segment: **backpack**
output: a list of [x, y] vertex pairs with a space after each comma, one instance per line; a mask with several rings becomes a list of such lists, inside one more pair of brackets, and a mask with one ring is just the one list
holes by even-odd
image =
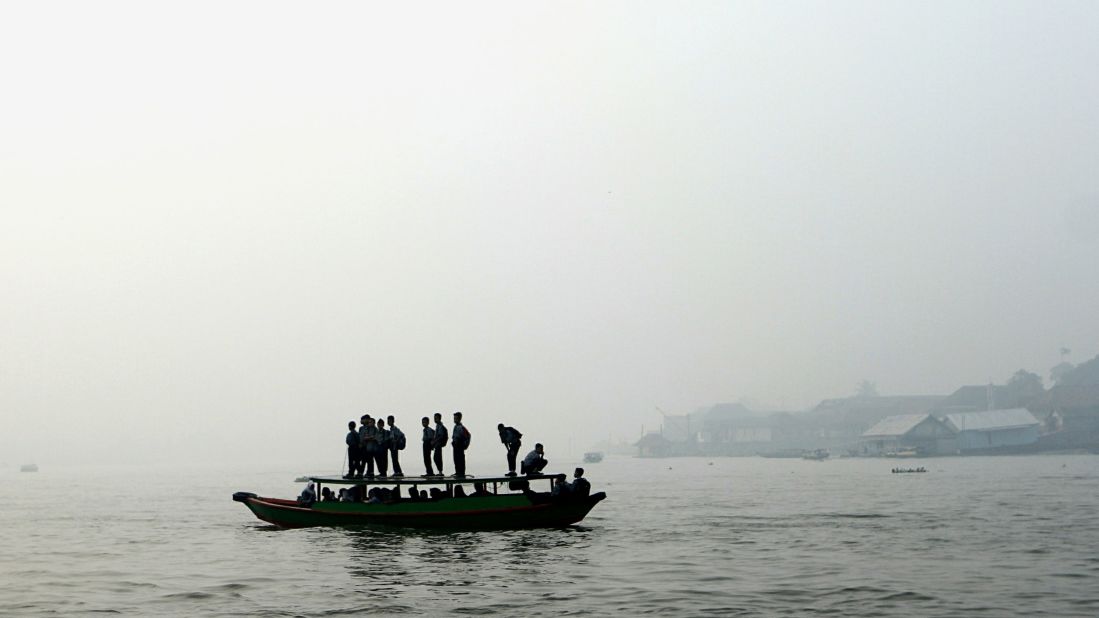
[[465, 434], [464, 445], [463, 449], [468, 449], [469, 446], [471, 441], [471, 432], [466, 427]]
[[395, 439], [395, 445], [398, 450], [404, 450], [406, 446], [406, 437], [402, 431]]

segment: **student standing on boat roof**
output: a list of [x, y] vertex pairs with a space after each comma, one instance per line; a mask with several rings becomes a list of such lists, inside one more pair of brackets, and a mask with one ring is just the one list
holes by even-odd
[[426, 472], [425, 476], [434, 476], [431, 457], [434, 445], [435, 434], [434, 430], [430, 426], [430, 419], [426, 416], [421, 419], [423, 428], [422, 439], [423, 458]]
[[371, 419], [370, 415], [365, 414], [361, 417], [358, 431], [359, 439], [359, 455], [357, 472], [354, 478], [363, 478], [367, 462], [367, 456], [365, 450], [365, 446], [368, 423]]
[[344, 477], [346, 480], [354, 477], [359, 466], [361, 457], [360, 452], [360, 441], [355, 422], [351, 420], [348, 424], [349, 431], [345, 439], [347, 450], [349, 466], [348, 472]]
[[448, 431], [442, 421], [442, 413], [434, 413], [435, 431], [433, 458], [438, 476], [444, 476], [442, 448], [447, 444], [449, 436]]
[[541, 474], [542, 469], [549, 463], [544, 457], [544, 449], [542, 443], [537, 443], [534, 450], [527, 454], [521, 464], [521, 472], [528, 475], [533, 474]]
[[364, 459], [366, 463], [366, 478], [374, 478], [374, 473], [378, 447], [378, 431], [373, 418], [365, 416], [364, 427], [360, 428], [361, 446]]
[[516, 461], [517, 455], [521, 447], [521, 439], [522, 435], [518, 430], [513, 427], [499, 423], [498, 430], [501, 441], [507, 449], [507, 459], [509, 471], [506, 476], [516, 476]]
[[390, 434], [389, 430], [385, 428], [385, 421], [381, 419], [377, 419], [377, 425], [378, 447], [376, 453], [376, 459], [379, 476], [383, 478], [387, 477], [390, 440]]
[[387, 418], [391, 437], [390, 450], [394, 472], [393, 477], [404, 477], [399, 461], [398, 451], [404, 449], [406, 445], [406, 438], [403, 432], [394, 423], [394, 416], [390, 414]]
[[467, 428], [462, 424], [462, 412], [454, 412], [453, 419], [455, 424], [452, 433], [452, 437], [453, 457], [455, 469], [455, 477], [466, 477], [465, 451], [470, 445], [471, 435]]

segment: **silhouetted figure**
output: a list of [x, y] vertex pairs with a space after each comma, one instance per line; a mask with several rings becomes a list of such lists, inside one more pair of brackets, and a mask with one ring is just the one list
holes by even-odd
[[[374, 424], [374, 419], [368, 415], [363, 415], [361, 419], [359, 431], [361, 455], [365, 469], [367, 478], [373, 478], [375, 465], [377, 444], [377, 429]], [[363, 465], [355, 478], [363, 478]]]
[[331, 489], [327, 487], [323, 487], [321, 494], [321, 502], [330, 502], [335, 501], [335, 497]]
[[420, 499], [419, 493], [415, 487], [409, 487], [408, 492], [410, 501], [419, 501]]
[[471, 497], [476, 497], [491, 496], [492, 494], [488, 492], [486, 488], [485, 483], [474, 483], [474, 491], [471, 495]]
[[393, 466], [393, 477], [400, 478], [404, 477], [399, 461], [398, 451], [406, 449], [406, 436], [394, 423], [394, 416], [390, 415], [387, 418], [389, 427], [390, 437], [390, 454]]
[[461, 478], [466, 476], [465, 451], [470, 445], [471, 435], [467, 428], [462, 424], [462, 412], [455, 412], [453, 416], [454, 426], [452, 433], [452, 443], [453, 457], [455, 469], [455, 477]]
[[387, 477], [390, 439], [390, 433], [385, 427], [385, 421], [381, 419], [377, 419], [377, 440], [378, 444], [375, 454], [379, 477], [383, 478]]
[[518, 430], [513, 427], [499, 423], [498, 430], [501, 441], [505, 446], [507, 450], [508, 471], [507, 476], [516, 476], [516, 462], [517, 456], [521, 447], [521, 439], [522, 435]]
[[584, 472], [583, 468], [577, 467], [574, 472], [574, 480], [570, 483], [571, 494], [576, 497], [589, 497], [591, 487], [589, 481], [583, 478]]
[[435, 434], [433, 446], [433, 459], [437, 473], [440, 477], [444, 475], [443, 459], [442, 450], [449, 440], [449, 436], [448, 431], [442, 421], [442, 417], [441, 413], [434, 413], [435, 430]]
[[348, 472], [343, 478], [347, 479], [354, 478], [359, 471], [359, 467], [361, 464], [361, 456], [360, 441], [355, 422], [351, 420], [348, 424], [349, 431], [345, 439], [347, 447], [349, 466]]
[[548, 463], [544, 456], [544, 449], [542, 443], [537, 443], [534, 448], [524, 459], [521, 464], [521, 472], [527, 475], [540, 474]]
[[464, 488], [460, 485], [456, 485], [453, 490], [453, 497], [458, 498], [463, 497], [467, 497]]
[[306, 506], [313, 504], [317, 499], [314, 483], [310, 480], [299, 496], [298, 499], [299, 504]]
[[422, 436], [423, 446], [423, 456], [425, 468], [425, 476], [429, 477], [434, 475], [431, 456], [434, 448], [435, 432], [430, 426], [430, 419], [426, 416], [421, 419], [423, 430]]

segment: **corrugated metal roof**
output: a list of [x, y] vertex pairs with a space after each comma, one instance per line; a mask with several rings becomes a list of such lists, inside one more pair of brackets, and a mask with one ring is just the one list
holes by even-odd
[[945, 418], [959, 431], [985, 431], [1023, 427], [1038, 425], [1039, 421], [1025, 408], [1007, 409], [949, 414]]
[[906, 434], [917, 425], [931, 415], [926, 414], [915, 414], [897, 415], [884, 418], [862, 434], [863, 437], [884, 436], [900, 436]]

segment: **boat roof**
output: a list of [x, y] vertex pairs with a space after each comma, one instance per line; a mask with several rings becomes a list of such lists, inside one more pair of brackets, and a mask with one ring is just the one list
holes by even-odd
[[309, 475], [305, 478], [321, 484], [366, 485], [443, 485], [485, 483], [497, 483], [524, 480], [528, 481], [547, 480], [555, 477], [566, 478], [564, 474], [541, 474], [537, 475], [503, 476], [481, 477], [467, 475], [463, 477], [445, 476], [409, 476], [401, 477], [347, 478], [336, 475], [317, 476]]

